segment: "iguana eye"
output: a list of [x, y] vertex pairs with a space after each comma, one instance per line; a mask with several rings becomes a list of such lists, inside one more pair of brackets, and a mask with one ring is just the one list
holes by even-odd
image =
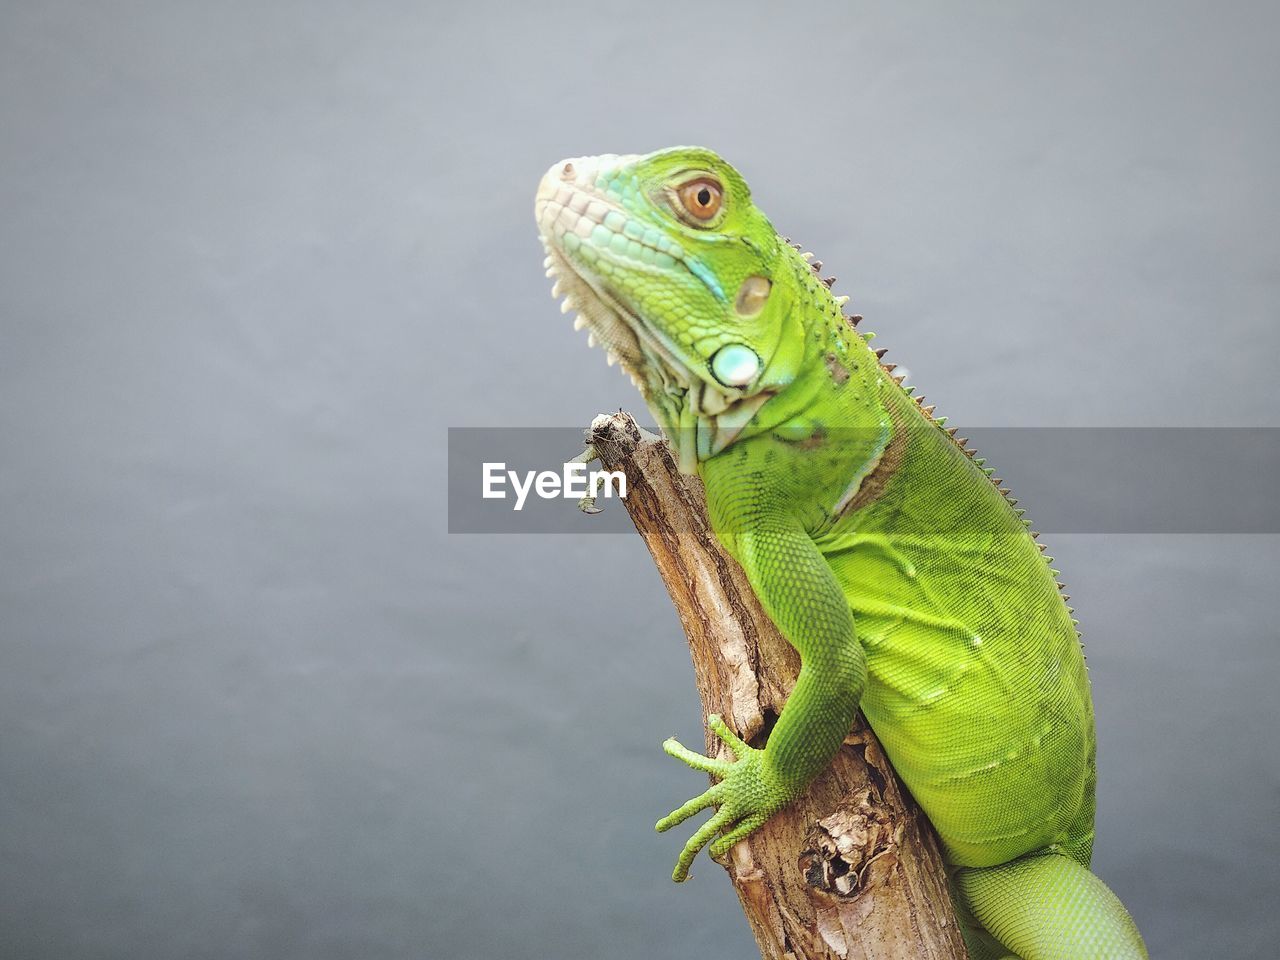
[[713, 219], [722, 207], [722, 187], [717, 181], [709, 177], [700, 177], [677, 187], [677, 196], [685, 212], [697, 221], [705, 222]]

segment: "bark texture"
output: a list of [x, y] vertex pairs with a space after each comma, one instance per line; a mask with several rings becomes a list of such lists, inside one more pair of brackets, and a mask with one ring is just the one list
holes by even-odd
[[[724, 862], [765, 960], [962, 960], [967, 956], [952, 905], [938, 845], [930, 824], [900, 783], [861, 714], [835, 761], [802, 797], [729, 852]], [[666, 441], [644, 434], [628, 414], [597, 416], [587, 436], [605, 466], [627, 475], [626, 508], [648, 547], [675, 604], [689, 642], [704, 714], [719, 713], [744, 740], [762, 746], [795, 681], [800, 659], [760, 607], [739, 565], [720, 547], [709, 526], [700, 480], [680, 475]], [[707, 734], [707, 750], [725, 754], [717, 738]]]

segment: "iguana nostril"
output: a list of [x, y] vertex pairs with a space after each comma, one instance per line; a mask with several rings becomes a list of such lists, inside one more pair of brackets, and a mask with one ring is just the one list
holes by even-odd
[[760, 360], [754, 351], [742, 344], [728, 344], [717, 351], [711, 359], [711, 370], [716, 379], [723, 385], [737, 387], [745, 386], [755, 378], [760, 369]]
[[572, 162], [566, 162], [561, 171], [561, 177], [565, 180], [570, 180], [574, 178], [576, 173], [575, 168]]

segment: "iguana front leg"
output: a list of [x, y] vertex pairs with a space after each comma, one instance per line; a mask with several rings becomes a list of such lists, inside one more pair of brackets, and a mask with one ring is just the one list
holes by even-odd
[[781, 512], [742, 518], [727, 515], [712, 504], [712, 521], [721, 540], [741, 565], [768, 616], [801, 655], [802, 667], [794, 689], [763, 749], [755, 749], [738, 739], [717, 716], [709, 717], [709, 725], [738, 757], [731, 762], [699, 756], [672, 739], [663, 744], [667, 752], [694, 767], [722, 777], [719, 783], [659, 821], [656, 829], [664, 831], [711, 805], [719, 806], [714, 816], [685, 844], [672, 877], [683, 882], [698, 851], [718, 834], [709, 851], [716, 857], [761, 826], [772, 814], [800, 795], [833, 758], [854, 721], [866, 678], [866, 662], [846, 599], [830, 567], [800, 524]]

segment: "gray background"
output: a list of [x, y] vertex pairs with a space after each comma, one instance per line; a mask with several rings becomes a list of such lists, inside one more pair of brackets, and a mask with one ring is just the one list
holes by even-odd
[[[1280, 239], [1277, 17], [1274, 4], [889, 4], [545, 6], [299, 2], [45, 3], [0, 5], [0, 956], [20, 958], [748, 957], [754, 949], [727, 882], [706, 859], [683, 888], [666, 880], [681, 837], [655, 837], [650, 824], [703, 783], [657, 749], [667, 734], [699, 742], [697, 699], [679, 626], [640, 541], [631, 536], [448, 536], [444, 487], [447, 426], [573, 425], [637, 399], [549, 301], [532, 220], [532, 190], [546, 166], [563, 156], [705, 142], [738, 163], [778, 227], [817, 251], [895, 356], [956, 423], [978, 425], [1268, 425], [1274, 422]], [[1097, 868], [1132, 908], [1156, 957], [1271, 957], [1280, 936], [1275, 598], [1280, 542], [1275, 536], [1062, 536], [1052, 542], [1082, 615], [1102, 737]]]

